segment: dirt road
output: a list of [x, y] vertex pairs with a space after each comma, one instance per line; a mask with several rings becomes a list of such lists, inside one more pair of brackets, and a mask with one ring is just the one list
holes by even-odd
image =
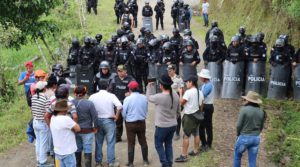
[[[218, 160], [218, 166], [223, 167], [232, 166], [232, 161], [235, 138], [235, 126], [238, 114], [239, 105], [241, 104], [239, 100], [232, 101], [220, 100], [216, 100], [215, 104], [214, 123], [214, 131], [215, 139], [213, 145], [213, 151]], [[35, 158], [34, 145], [27, 142], [25, 142], [8, 151], [0, 156], [0, 166], [15, 167], [35, 167]], [[159, 159], [154, 146], [154, 107], [151, 103], [149, 107], [149, 112], [147, 122], [147, 137], [149, 149], [149, 155], [150, 167], [159, 167], [160, 165]], [[125, 166], [127, 162], [127, 145], [126, 134], [123, 134], [123, 142], [116, 144], [116, 155], [117, 161], [121, 163], [121, 166]], [[163, 34], [167, 34], [171, 36], [173, 27], [170, 15], [170, 8], [172, 4], [171, 0], [167, 0], [166, 2], [165, 27], [165, 31], [160, 30], [153, 32], [157, 36]], [[263, 138], [258, 163], [260, 167], [272, 167], [273, 165], [269, 163], [266, 157], [266, 153], [264, 148], [264, 140]], [[134, 163], [136, 167], [142, 166], [142, 158], [139, 145], [137, 143], [135, 151], [135, 161]], [[139, 0], [139, 24], [138, 28], [134, 30], [136, 37], [139, 33], [139, 29], [142, 25], [141, 12], [142, 7], [144, 4], [144, 0]], [[180, 155], [181, 145], [181, 140], [173, 142], [174, 152], [174, 158]], [[202, 54], [205, 46], [203, 40], [198, 37], [195, 37], [199, 43], [200, 47], [199, 53]], [[192, 20], [193, 27], [203, 28], [202, 25]], [[186, 164], [182, 164], [174, 163], [174, 167], [183, 167], [188, 165]], [[104, 159], [106, 159], [106, 148], [103, 148], [104, 152]], [[152, 8], [154, 6], [156, 1], [151, 1]], [[205, 164], [202, 166], [210, 166], [210, 164]], [[246, 163], [246, 159], [244, 159], [244, 166]], [[199, 68], [203, 66], [200, 63]], [[155, 20], [153, 16], [153, 24]]]

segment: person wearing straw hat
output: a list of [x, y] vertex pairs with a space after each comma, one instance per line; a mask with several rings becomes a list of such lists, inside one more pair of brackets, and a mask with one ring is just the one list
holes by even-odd
[[241, 167], [241, 159], [245, 151], [248, 150], [248, 161], [249, 167], [256, 167], [256, 158], [258, 153], [260, 141], [260, 134], [264, 126], [264, 122], [266, 117], [266, 113], [260, 108], [260, 104], [263, 104], [259, 94], [253, 91], [249, 91], [246, 96], [241, 96], [244, 101], [242, 108], [241, 106], [240, 112], [237, 123], [237, 134], [238, 138], [237, 138], [235, 146], [233, 166], [236, 167]]
[[198, 76], [203, 84], [200, 89], [203, 93], [204, 97], [203, 105], [204, 119], [200, 124], [199, 132], [201, 143], [201, 150], [199, 151], [205, 151], [211, 147], [213, 139], [213, 124], [212, 126], [213, 121], [212, 121], [214, 109], [213, 103], [214, 101], [214, 92], [213, 94], [214, 89], [213, 85], [210, 80], [211, 78], [210, 71], [206, 69], [202, 69], [198, 75]]
[[75, 133], [80, 131], [81, 130], [79, 125], [67, 115], [68, 111], [71, 108], [68, 104], [68, 100], [66, 99], [59, 99], [55, 104], [53, 115], [51, 118], [50, 129], [52, 134], [53, 142], [54, 146], [55, 158], [59, 160], [60, 167], [76, 167], [76, 162], [75, 153], [77, 149], [76, 141], [75, 137]]

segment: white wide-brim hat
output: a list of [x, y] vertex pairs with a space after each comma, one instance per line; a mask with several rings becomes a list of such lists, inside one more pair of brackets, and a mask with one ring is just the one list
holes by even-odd
[[199, 72], [201, 73], [196, 74], [198, 75], [198, 77], [209, 79], [211, 79], [210, 71], [207, 69], [203, 69]]

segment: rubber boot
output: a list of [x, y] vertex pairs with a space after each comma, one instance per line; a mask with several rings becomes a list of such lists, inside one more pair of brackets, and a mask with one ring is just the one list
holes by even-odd
[[82, 152], [75, 152], [76, 162], [76, 167], [82, 167], [81, 164]]
[[146, 145], [147, 146], [143, 146], [141, 147], [143, 159], [144, 161], [144, 165], [147, 164], [149, 164], [148, 157], [148, 146]]
[[91, 167], [92, 165], [92, 153], [85, 153], [84, 156], [85, 160], [84, 158], [85, 167]]

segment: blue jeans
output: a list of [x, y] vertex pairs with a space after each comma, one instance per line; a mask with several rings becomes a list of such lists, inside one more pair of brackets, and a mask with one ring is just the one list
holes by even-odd
[[33, 121], [33, 125], [34, 131], [36, 138], [35, 149], [38, 163], [42, 164], [46, 163], [47, 159], [47, 154], [49, 143], [48, 144], [49, 134], [49, 128], [45, 121], [43, 120], [38, 120], [34, 119]]
[[48, 146], [48, 152], [51, 154], [49, 155], [54, 155], [54, 148], [52, 136], [51, 132], [49, 129], [49, 133]]
[[248, 151], [248, 166], [251, 167], [256, 167], [256, 159], [259, 149], [260, 140], [260, 136], [241, 135], [237, 139], [235, 147], [234, 160], [233, 167], [240, 167], [241, 165], [241, 159], [243, 154], [247, 149]]
[[77, 133], [76, 136], [76, 140], [77, 148], [78, 148], [76, 152], [80, 152], [84, 151], [84, 153], [92, 153], [93, 143], [94, 138], [94, 134], [92, 133], [83, 134]]
[[160, 159], [160, 161], [163, 167], [167, 167], [172, 166], [173, 162], [173, 152], [172, 141], [177, 126], [172, 126], [174, 127], [161, 128], [163, 127], [156, 127], [155, 132], [155, 147]]
[[95, 149], [96, 147], [95, 154], [95, 159], [97, 163], [101, 163], [103, 157], [102, 148], [105, 137], [107, 144], [107, 159], [108, 164], [111, 164], [115, 162], [115, 152], [116, 132], [116, 124], [114, 120], [112, 119], [100, 118], [99, 120], [98, 118], [97, 124], [99, 128], [98, 131], [95, 135], [95, 140], [96, 144]]
[[55, 158], [59, 160], [59, 166], [62, 167], [76, 167], [76, 160], [74, 152], [73, 154], [63, 155], [61, 155], [55, 154]]
[[204, 13], [203, 12], [203, 17], [205, 26], [208, 26], [208, 22], [209, 22], [208, 18], [208, 14]]

